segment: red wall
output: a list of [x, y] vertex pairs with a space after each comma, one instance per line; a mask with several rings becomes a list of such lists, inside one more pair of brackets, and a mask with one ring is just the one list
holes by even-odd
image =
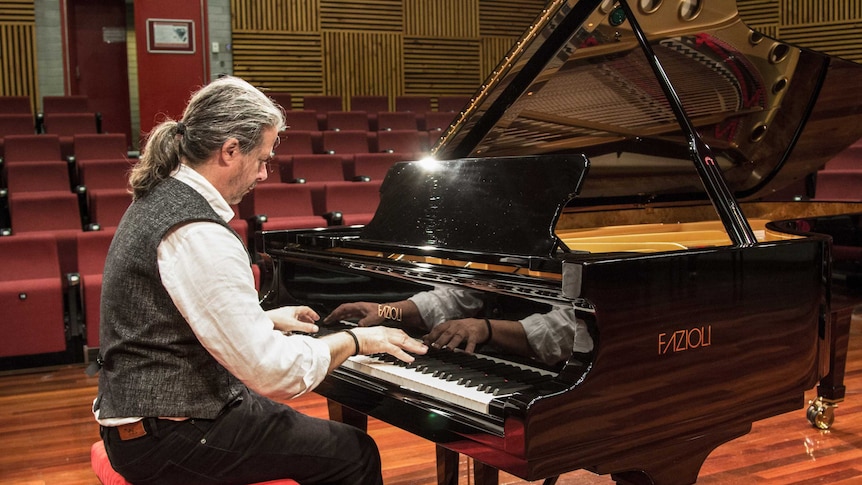
[[[149, 132], [155, 125], [164, 120], [166, 115], [174, 119], [179, 119], [191, 92], [209, 81], [208, 64], [208, 35], [206, 29], [206, 0], [148, 0], [134, 2], [134, 12], [137, 52], [140, 122], [140, 128], [143, 133]], [[177, 20], [193, 20], [194, 40], [194, 53], [160, 53], [150, 52], [148, 48], [148, 19]]]

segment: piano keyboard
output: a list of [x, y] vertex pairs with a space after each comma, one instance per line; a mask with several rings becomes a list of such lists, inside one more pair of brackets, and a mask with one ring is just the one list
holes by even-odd
[[416, 356], [414, 363], [407, 364], [387, 354], [378, 354], [370, 356], [353, 356], [343, 363], [343, 367], [424, 395], [486, 415], [490, 415], [490, 404], [492, 400], [505, 397], [522, 390], [529, 389], [539, 384], [553, 379], [554, 373], [479, 354], [471, 354], [456, 350], [429, 350], [429, 354]]

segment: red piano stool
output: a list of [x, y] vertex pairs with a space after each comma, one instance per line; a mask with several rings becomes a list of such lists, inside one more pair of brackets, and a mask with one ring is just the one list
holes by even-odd
[[[102, 485], [132, 485], [112, 468], [108, 458], [102, 441], [98, 439], [91, 447], [91, 466], [100, 481]], [[280, 479], [248, 485], [299, 485], [299, 483], [290, 479]]]

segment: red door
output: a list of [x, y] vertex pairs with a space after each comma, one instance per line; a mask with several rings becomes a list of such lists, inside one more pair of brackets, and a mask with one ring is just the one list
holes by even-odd
[[88, 96], [91, 109], [102, 114], [102, 131], [126, 134], [127, 142], [132, 143], [126, 31], [126, 0], [66, 0], [69, 69], [68, 76], [71, 94]]

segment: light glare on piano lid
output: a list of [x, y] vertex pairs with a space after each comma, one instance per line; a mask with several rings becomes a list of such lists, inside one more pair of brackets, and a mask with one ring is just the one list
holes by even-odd
[[438, 160], [430, 156], [418, 160], [418, 164], [421, 168], [427, 172], [433, 172], [441, 170], [441, 165]]

